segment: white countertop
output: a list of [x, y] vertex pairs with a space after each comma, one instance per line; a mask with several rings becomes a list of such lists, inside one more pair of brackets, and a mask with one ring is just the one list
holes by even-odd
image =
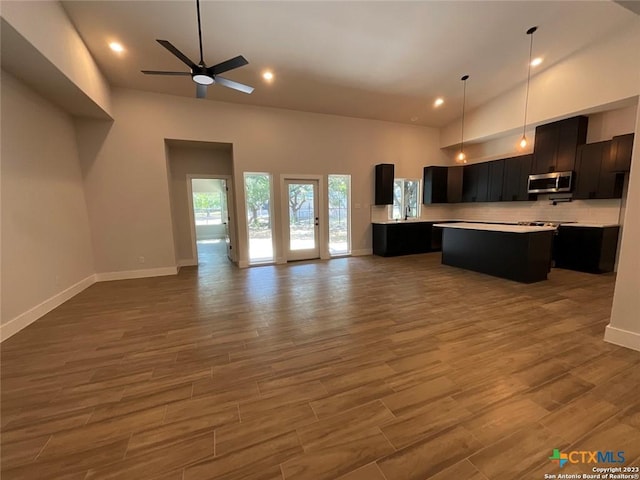
[[379, 221], [375, 221], [371, 223], [374, 224], [385, 225], [396, 224], [419, 223], [424, 223], [445, 222], [449, 220], [445, 220], [439, 219], [440, 220], [417, 219], [409, 219], [407, 220], [395, 220]]
[[433, 224], [437, 227], [450, 228], [467, 229], [474, 230], [495, 231], [511, 233], [529, 233], [547, 231], [554, 231], [555, 227], [541, 226], [534, 226], [512, 225], [496, 224], [474, 223], [463, 222], [459, 223], [443, 223]]
[[[397, 220], [375, 221], [371, 223], [376, 224], [383, 225], [413, 223], [431, 223], [439, 227], [446, 226], [450, 227], [454, 225], [446, 223], [449, 222], [457, 222], [458, 228], [471, 228], [468, 225], [484, 226], [489, 227], [500, 227], [498, 228], [482, 228], [486, 230], [507, 231], [512, 231], [503, 229], [502, 227], [509, 227], [513, 226], [529, 228], [535, 228], [529, 231], [541, 231], [536, 229], [549, 229], [549, 227], [533, 227], [517, 225], [517, 222], [484, 221], [472, 221], [460, 219], [429, 219], [421, 218], [419, 219]], [[579, 227], [600, 228], [619, 227], [619, 224], [605, 224], [577, 222], [567, 223], [558, 222], [563, 227]], [[467, 225], [467, 227], [460, 227], [460, 225]], [[475, 229], [481, 229], [479, 226]]]

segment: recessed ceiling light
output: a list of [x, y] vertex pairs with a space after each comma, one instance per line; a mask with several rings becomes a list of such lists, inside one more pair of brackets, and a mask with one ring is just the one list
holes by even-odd
[[109, 45], [112, 51], [117, 52], [115, 53], [120, 53], [124, 52], [124, 48], [121, 43], [115, 42], [110, 42]]
[[434, 102], [434, 107], [438, 107], [444, 104], [444, 99], [442, 98], [437, 98]]
[[539, 65], [543, 62], [543, 59], [540, 57], [536, 57], [538, 58], [534, 58], [531, 62], [531, 66], [535, 67]]
[[273, 73], [270, 71], [265, 71], [262, 75], [265, 81], [272, 81], [274, 77]]

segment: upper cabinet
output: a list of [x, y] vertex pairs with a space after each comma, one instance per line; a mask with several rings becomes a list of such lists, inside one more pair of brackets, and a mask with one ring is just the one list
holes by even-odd
[[576, 173], [575, 186], [573, 196], [576, 199], [596, 199], [621, 198], [624, 174], [614, 172], [611, 164], [612, 160], [611, 151], [612, 141], [603, 141], [580, 146], [578, 150], [578, 155], [575, 167]]
[[452, 167], [448, 167], [447, 194], [447, 203], [457, 203], [462, 202], [463, 182], [463, 166], [454, 166]]
[[487, 201], [492, 202], [503, 201], [503, 187], [505, 164], [505, 160], [496, 160], [488, 163], [488, 184]]
[[546, 173], [558, 171], [568, 171], [574, 169], [578, 145], [586, 143], [588, 118], [584, 116], [578, 116], [567, 119], [539, 126], [536, 129], [532, 170], [532, 174]]
[[462, 202], [486, 202], [488, 198], [489, 165], [487, 162], [463, 166], [463, 179]]
[[375, 166], [375, 205], [393, 205], [394, 174], [394, 164], [379, 164]]
[[423, 204], [456, 203], [461, 201], [462, 197], [462, 167], [429, 166], [424, 168], [423, 175]]
[[526, 201], [531, 199], [528, 190], [528, 178], [531, 173], [532, 159], [534, 155], [525, 155], [511, 158], [505, 159], [504, 175], [502, 197], [502, 201]]
[[610, 157], [610, 161], [609, 165], [613, 172], [626, 172], [630, 171], [632, 151], [634, 137], [634, 133], [613, 137], [611, 144]]
[[423, 204], [447, 203], [448, 166], [431, 166], [423, 168]]

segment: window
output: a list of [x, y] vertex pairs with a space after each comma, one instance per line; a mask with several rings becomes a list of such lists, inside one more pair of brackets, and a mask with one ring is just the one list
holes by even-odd
[[247, 221], [249, 245], [249, 259], [250, 263], [270, 262], [274, 260], [272, 225], [271, 202], [271, 176], [266, 173], [244, 173], [245, 185], [245, 198], [247, 214]]
[[414, 218], [419, 217], [420, 213], [419, 209], [420, 205], [419, 196], [420, 198], [420, 180], [416, 179], [394, 179], [394, 202], [391, 210], [391, 214], [390, 218], [395, 219]]
[[329, 223], [329, 250], [331, 255], [344, 255], [350, 253], [350, 180], [350, 175], [328, 175], [328, 182]]

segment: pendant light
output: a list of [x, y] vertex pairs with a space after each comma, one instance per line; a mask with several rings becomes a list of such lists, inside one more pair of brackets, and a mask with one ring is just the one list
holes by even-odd
[[530, 83], [532, 56], [533, 39], [533, 35], [537, 30], [538, 26], [533, 26], [526, 31], [526, 34], [530, 36], [530, 47], [529, 56], [528, 71], [526, 91], [525, 102], [524, 115], [523, 130], [523, 134], [519, 144], [520, 148], [524, 149], [527, 146], [526, 131], [527, 114]]
[[465, 75], [460, 78], [463, 83], [463, 98], [462, 111], [461, 132], [460, 152], [457, 156], [457, 161], [462, 163], [466, 163], [466, 156], [464, 152], [464, 124], [465, 114], [466, 92], [466, 82], [470, 75]]

